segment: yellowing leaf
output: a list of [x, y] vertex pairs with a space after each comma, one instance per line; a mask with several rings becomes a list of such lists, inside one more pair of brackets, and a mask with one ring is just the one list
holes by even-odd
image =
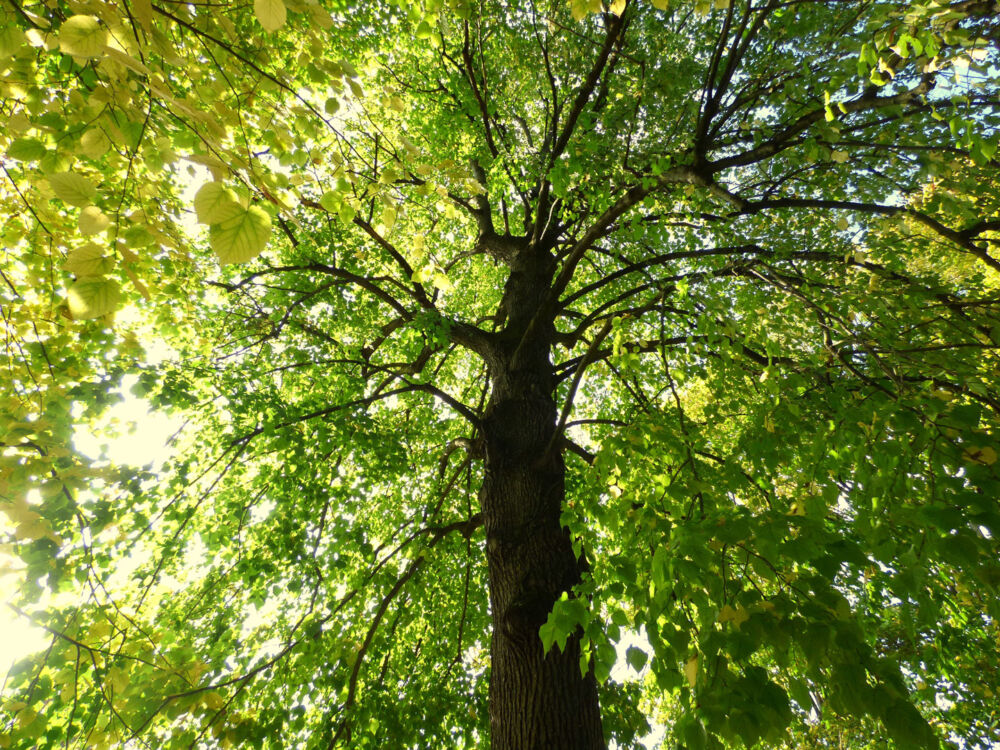
[[102, 247], [95, 243], [91, 242], [71, 251], [62, 266], [65, 271], [80, 276], [99, 276], [108, 272], [114, 267], [115, 261], [113, 257], [106, 256]]
[[967, 459], [986, 465], [992, 465], [997, 461], [998, 455], [996, 450], [990, 446], [982, 447], [973, 446], [965, 450], [964, 454]]
[[107, 32], [96, 17], [87, 15], [74, 15], [65, 21], [59, 30], [58, 37], [59, 46], [63, 52], [77, 57], [90, 58], [102, 55], [107, 41]]
[[246, 262], [253, 259], [264, 249], [271, 234], [271, 220], [269, 215], [260, 208], [254, 206], [211, 226], [209, 238], [210, 245], [223, 265]]
[[37, 712], [30, 708], [24, 708], [17, 714], [17, 725], [19, 729], [23, 729], [32, 723], [38, 716]]
[[696, 685], [698, 672], [699, 656], [696, 654], [689, 659], [685, 664], [684, 669], [684, 673], [689, 686], [693, 689]]
[[75, 282], [69, 289], [67, 298], [70, 312], [75, 319], [89, 319], [99, 317], [115, 311], [120, 299], [120, 288], [116, 281], [100, 277], [84, 277]]
[[287, 10], [282, 0], [255, 0], [254, 5], [254, 11], [257, 18], [263, 28], [269, 32], [273, 32], [282, 27], [285, 23], [287, 15]]
[[204, 694], [203, 699], [204, 704], [210, 709], [214, 711], [220, 711], [225, 705], [225, 701], [221, 694], [215, 691]]
[[96, 194], [96, 186], [87, 178], [73, 172], [60, 172], [48, 175], [48, 180], [56, 197], [68, 204], [81, 207], [89, 205], [92, 201]]
[[132, 0], [131, 6], [132, 14], [142, 27], [148, 32], [152, 30], [153, 13], [151, 0]]
[[23, 44], [25, 40], [25, 35], [18, 27], [13, 24], [9, 24], [6, 28], [0, 30], [0, 60], [3, 60], [16, 54]]
[[837, 150], [832, 153], [831, 157], [834, 162], [839, 163], [844, 163], [848, 160], [849, 156], [846, 151]]
[[381, 215], [381, 222], [386, 233], [391, 232], [396, 222], [397, 212], [395, 207], [391, 205], [388, 205], [383, 208]]
[[444, 273], [438, 272], [433, 275], [432, 282], [433, 286], [445, 292], [453, 291], [454, 287], [452, 283]]
[[626, 4], [626, 0], [612, 0], [609, 7], [610, 12], [615, 15], [621, 15], [625, 8]]
[[335, 191], [326, 191], [320, 198], [318, 202], [325, 210], [331, 213], [336, 213], [339, 209], [341, 202], [341, 194]]
[[113, 667], [108, 670], [107, 677], [115, 693], [121, 693], [126, 689], [129, 683], [129, 679], [127, 673], [121, 667]]
[[652, 4], [657, 10], [666, 11], [669, 7], [669, 0], [651, 0]]
[[6, 153], [8, 157], [21, 161], [36, 161], [42, 158], [46, 153], [46, 149], [43, 143], [35, 139], [20, 138], [13, 141], [8, 148]]
[[601, 0], [570, 0], [570, 7], [573, 18], [577, 21], [581, 20], [591, 13], [597, 13], [602, 11], [603, 9]]
[[845, 231], [849, 228], [849, 224], [848, 220], [844, 217], [840, 217], [836, 223], [837, 229], [841, 231]]
[[78, 223], [79, 228], [82, 234], [87, 235], [91, 235], [99, 233], [105, 230], [110, 225], [111, 221], [98, 207], [92, 205], [84, 208], [81, 212]]
[[235, 194], [220, 182], [208, 182], [199, 189], [194, 198], [194, 206], [199, 223], [213, 225], [234, 218], [244, 213], [244, 209], [239, 203]]
[[332, 27], [333, 23], [333, 18], [329, 12], [317, 4], [307, 6], [307, 10], [315, 24], [324, 29], [328, 29]]
[[734, 626], [738, 629], [742, 623], [749, 619], [749, 612], [742, 606], [735, 608], [727, 604], [722, 607], [717, 618], [718, 622], [723, 623], [732, 622]]
[[97, 159], [104, 155], [110, 148], [110, 142], [106, 134], [99, 128], [93, 128], [82, 135], [80, 143], [80, 149], [84, 156], [93, 159]]

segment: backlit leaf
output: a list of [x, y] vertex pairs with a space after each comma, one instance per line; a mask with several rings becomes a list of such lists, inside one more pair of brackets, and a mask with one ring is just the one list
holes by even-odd
[[58, 198], [68, 204], [81, 207], [89, 205], [97, 193], [96, 187], [91, 180], [75, 172], [62, 172], [48, 175], [48, 180], [53, 191]]
[[209, 242], [222, 265], [247, 262], [255, 257], [264, 249], [271, 235], [271, 217], [259, 207], [253, 206], [229, 217], [221, 222], [215, 223], [210, 227]]
[[101, 277], [85, 277], [76, 281], [68, 290], [67, 298], [71, 314], [77, 319], [87, 319], [99, 317], [113, 312], [117, 309], [120, 298], [120, 288], [118, 283], [114, 280]]
[[268, 32], [272, 32], [276, 31], [284, 25], [286, 20], [287, 12], [286, 8], [282, 0], [254, 0], [254, 11], [257, 18], [263, 28]]
[[106, 254], [106, 249], [92, 241], [71, 251], [62, 266], [65, 271], [80, 276], [98, 276], [108, 273], [115, 265], [114, 258]]
[[96, 17], [87, 15], [74, 15], [67, 19], [59, 29], [58, 38], [60, 49], [64, 52], [77, 57], [88, 58], [98, 57], [103, 54], [107, 39], [107, 32]]
[[24, 161], [36, 161], [42, 158], [46, 152], [46, 146], [36, 139], [22, 138], [13, 141], [7, 150], [7, 156], [13, 159]]
[[203, 185], [196, 193], [194, 199], [194, 206], [199, 223], [212, 225], [222, 222], [240, 215], [246, 211], [239, 203], [236, 194], [220, 182], [210, 182]]
[[81, 211], [78, 225], [81, 233], [85, 235], [92, 235], [102, 232], [110, 226], [111, 220], [97, 206], [87, 206]]

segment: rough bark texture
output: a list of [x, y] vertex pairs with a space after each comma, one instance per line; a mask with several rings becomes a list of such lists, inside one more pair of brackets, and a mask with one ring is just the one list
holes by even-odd
[[575, 556], [568, 533], [560, 526], [560, 514], [565, 492], [565, 468], [559, 443], [552, 444], [557, 417], [550, 355], [553, 327], [545, 312], [537, 316], [551, 281], [553, 264], [550, 253], [524, 250], [513, 259], [502, 308], [508, 323], [499, 337], [491, 366], [491, 395], [482, 428], [485, 448], [485, 474], [481, 497], [486, 535], [493, 630], [491, 648], [490, 713], [492, 750], [596, 750], [605, 748], [595, 679], [590, 675], [581, 678], [579, 666], [579, 639], [573, 636], [562, 653], [557, 647], [544, 656], [538, 632], [557, 598], [579, 580], [582, 564]]

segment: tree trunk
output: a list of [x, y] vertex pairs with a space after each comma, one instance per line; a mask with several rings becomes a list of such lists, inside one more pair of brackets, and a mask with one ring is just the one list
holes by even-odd
[[605, 746], [594, 675], [580, 676], [578, 635], [571, 636], [563, 652], [557, 646], [544, 656], [539, 631], [557, 598], [580, 580], [581, 562], [574, 553], [569, 535], [559, 522], [565, 494], [565, 470], [560, 443], [552, 441], [557, 419], [552, 368], [549, 353], [553, 324], [535, 319], [551, 278], [551, 261], [547, 254], [522, 255], [513, 264], [505, 292], [504, 309], [508, 323], [499, 341], [491, 371], [491, 395], [482, 427], [485, 451], [485, 477], [480, 495], [486, 535], [492, 622], [490, 701], [491, 743], [493, 750], [603, 750]]

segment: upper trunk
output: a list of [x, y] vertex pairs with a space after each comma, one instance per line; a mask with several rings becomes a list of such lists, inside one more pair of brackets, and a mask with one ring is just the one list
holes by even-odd
[[594, 750], [605, 747], [595, 681], [591, 674], [581, 677], [579, 664], [580, 648], [578, 635], [571, 637], [562, 653], [556, 647], [544, 656], [538, 631], [556, 600], [580, 580], [581, 564], [573, 551], [569, 533], [559, 524], [565, 489], [565, 468], [559, 443], [553, 440], [557, 417], [550, 352], [553, 323], [537, 315], [551, 281], [553, 263], [549, 253], [522, 251], [513, 262], [503, 301], [507, 322], [491, 363], [491, 396], [481, 428], [485, 446], [485, 473], [481, 497], [486, 537], [493, 632], [491, 645], [490, 714], [493, 750]]

